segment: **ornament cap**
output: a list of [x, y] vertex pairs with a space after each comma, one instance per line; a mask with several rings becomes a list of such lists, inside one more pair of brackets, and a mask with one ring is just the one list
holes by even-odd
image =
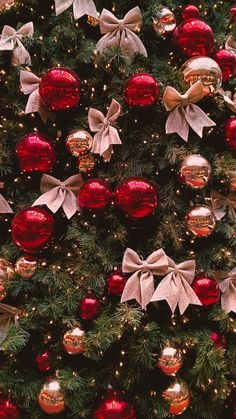
[[188, 5], [187, 5], [183, 8], [182, 15], [183, 20], [192, 20], [199, 19], [200, 15], [200, 13], [199, 8], [194, 5], [190, 4]]

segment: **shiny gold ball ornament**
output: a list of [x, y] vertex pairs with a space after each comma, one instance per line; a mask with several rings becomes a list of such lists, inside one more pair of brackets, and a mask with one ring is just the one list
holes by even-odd
[[98, 26], [100, 21], [99, 17], [95, 18], [97, 17], [89, 16], [89, 14], [87, 18], [87, 22], [90, 26], [94, 27]]
[[162, 395], [164, 399], [168, 401], [170, 404], [170, 408], [169, 413], [172, 415], [180, 415], [188, 408], [190, 401], [189, 391], [187, 385], [184, 381], [180, 380], [175, 380], [163, 393]]
[[91, 173], [94, 168], [95, 164], [96, 164], [95, 157], [90, 153], [86, 154], [85, 154], [80, 157], [79, 156], [78, 163], [78, 168], [80, 172]]
[[163, 348], [161, 352], [160, 356], [158, 360], [158, 366], [165, 375], [174, 375], [179, 371], [182, 366], [182, 356], [180, 351], [172, 346], [168, 346], [164, 348]]
[[51, 377], [44, 385], [38, 397], [38, 403], [42, 410], [48, 414], [54, 414], [62, 412], [65, 408], [64, 396], [60, 386], [60, 384], [57, 378], [55, 377]]
[[68, 354], [74, 355], [85, 352], [84, 351], [84, 347], [86, 339], [85, 333], [81, 328], [77, 327], [76, 327], [64, 333], [63, 342], [64, 347]]
[[12, 264], [3, 258], [0, 258], [0, 301], [2, 301], [6, 296], [6, 282], [11, 279], [14, 275], [14, 269]]
[[195, 57], [191, 58], [184, 63], [180, 69], [180, 73], [186, 83], [190, 86], [199, 80], [203, 83], [204, 88], [205, 96], [215, 92], [221, 86], [222, 82], [222, 73], [220, 68], [218, 64], [212, 58], [199, 56], [201, 57]]
[[231, 191], [236, 191], [236, 169], [229, 172], [229, 186]]
[[153, 26], [156, 33], [162, 35], [171, 32], [175, 29], [176, 25], [176, 20], [175, 16], [172, 11], [165, 7], [162, 7], [158, 12], [157, 10], [156, 15], [153, 21]]
[[183, 161], [180, 168], [179, 175], [180, 181], [184, 184], [194, 189], [200, 189], [204, 188], [207, 184], [210, 178], [212, 172], [210, 163], [205, 158], [200, 155], [193, 154], [186, 157]]
[[83, 130], [76, 130], [71, 133], [68, 136], [66, 140], [66, 145], [68, 150], [73, 156], [78, 157], [82, 155], [90, 150], [92, 146], [92, 141], [93, 141], [92, 137], [87, 131]]
[[187, 226], [189, 231], [191, 231], [195, 236], [200, 237], [205, 237], [210, 235], [214, 229], [216, 225], [216, 220], [213, 212], [209, 207], [205, 206], [199, 206], [192, 208], [190, 212], [187, 214], [186, 219]]
[[15, 272], [24, 279], [28, 279], [33, 277], [33, 276], [36, 272], [38, 267], [38, 263], [34, 256], [28, 255], [23, 255], [16, 261], [15, 266]]

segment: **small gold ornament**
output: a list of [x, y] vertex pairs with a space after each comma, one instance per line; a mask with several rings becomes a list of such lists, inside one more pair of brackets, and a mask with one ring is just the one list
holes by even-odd
[[71, 133], [68, 136], [66, 140], [66, 145], [69, 151], [73, 156], [78, 157], [82, 155], [90, 150], [92, 146], [92, 141], [93, 141], [92, 137], [87, 131], [83, 130], [76, 130]]
[[79, 157], [78, 161], [78, 165], [79, 171], [89, 173], [91, 173], [94, 168], [96, 161], [95, 163], [95, 159], [93, 155], [89, 153], [90, 154], [85, 154], [80, 157]]
[[61, 390], [60, 384], [57, 378], [56, 377], [52, 377], [45, 383], [38, 397], [38, 401], [39, 405], [43, 411], [49, 414], [54, 414], [62, 412], [65, 408], [64, 396], [62, 391]]
[[180, 351], [172, 346], [166, 346], [168, 347], [163, 348], [160, 355], [158, 362], [158, 365], [162, 372], [167, 375], [175, 375], [179, 370], [182, 366], [182, 356]]
[[15, 5], [16, 1], [17, 0], [0, 0], [0, 11], [7, 10], [8, 10], [13, 6]]
[[179, 174], [180, 180], [181, 182], [190, 187], [195, 189], [199, 189], [204, 188], [207, 184], [210, 178], [211, 174], [211, 167], [209, 163], [205, 158], [200, 155], [193, 154], [186, 157], [182, 163]]
[[236, 169], [229, 172], [229, 186], [231, 191], [236, 191]]
[[0, 301], [2, 301], [6, 296], [6, 290], [5, 292], [6, 286], [6, 282], [14, 277], [14, 270], [13, 265], [9, 262], [2, 258], [0, 258]]
[[88, 16], [87, 18], [87, 22], [90, 26], [95, 27], [99, 25], [100, 21], [99, 17], [96, 18], [92, 16]]
[[212, 232], [216, 225], [216, 220], [213, 212], [209, 207], [205, 206], [198, 206], [196, 207], [195, 207], [187, 214], [186, 219], [188, 229], [196, 236], [200, 237], [204, 237], [209, 236]]
[[184, 381], [180, 380], [175, 380], [163, 393], [163, 398], [170, 402], [170, 411], [169, 409], [170, 414], [175, 415], [179, 415], [181, 414], [188, 408], [190, 401], [189, 391], [187, 385]]
[[176, 25], [176, 20], [175, 16], [172, 11], [165, 7], [164, 6], [161, 10], [157, 11], [156, 16], [153, 20], [153, 26], [156, 33], [162, 35], [171, 32], [175, 29]]
[[81, 328], [80, 330], [79, 326], [68, 331], [64, 334], [63, 340], [63, 344], [68, 354], [75, 355], [84, 352], [84, 346], [86, 339], [85, 333]]
[[15, 272], [24, 279], [28, 279], [33, 277], [33, 276], [36, 272], [38, 267], [38, 263], [36, 259], [32, 256], [28, 255], [23, 255], [25, 256], [22, 256], [16, 261], [15, 266]]

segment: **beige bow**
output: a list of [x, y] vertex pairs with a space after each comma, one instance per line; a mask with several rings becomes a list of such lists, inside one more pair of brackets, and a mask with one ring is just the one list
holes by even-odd
[[150, 301], [153, 302], [157, 301], [166, 300], [173, 314], [175, 311], [178, 304], [180, 313], [182, 315], [185, 311], [189, 304], [202, 305], [200, 301], [191, 286], [195, 275], [196, 264], [194, 260], [189, 260], [184, 262], [177, 265], [175, 263], [172, 259], [168, 258], [169, 266], [168, 270], [168, 274], [164, 277], [157, 287]]
[[91, 151], [96, 154], [102, 155], [105, 161], [110, 161], [113, 149], [112, 145], [118, 145], [122, 144], [117, 130], [116, 128], [112, 126], [119, 116], [121, 111], [120, 103], [113, 99], [107, 113], [106, 118], [103, 113], [93, 108], [89, 109], [88, 117], [89, 125], [91, 131], [96, 133], [93, 140]]
[[93, 0], [55, 0], [55, 4], [56, 14], [57, 16], [73, 5], [73, 9], [74, 17], [76, 20], [85, 15], [91, 16], [97, 19], [98, 15], [95, 4], [94, 4]]
[[34, 33], [33, 22], [29, 22], [24, 25], [17, 31], [13, 28], [11, 26], [5, 25], [2, 32], [0, 40], [0, 50], [2, 51], [7, 50], [12, 51], [12, 57], [11, 61], [12, 65], [17, 66], [23, 64], [27, 65], [31, 65], [31, 58], [29, 53], [23, 45], [22, 41], [24, 37], [32, 38]]
[[124, 55], [125, 56], [131, 58], [137, 53], [147, 57], [147, 52], [142, 42], [138, 36], [133, 32], [141, 29], [143, 22], [142, 16], [139, 7], [135, 7], [128, 12], [123, 19], [120, 20], [115, 17], [113, 13], [112, 13], [106, 9], [103, 9], [100, 19], [100, 28], [101, 34], [105, 34], [99, 41], [96, 46], [97, 51], [102, 51], [105, 49], [112, 47], [119, 47]]
[[18, 325], [19, 314], [23, 311], [15, 307], [1, 303], [0, 304], [0, 344], [2, 344], [2, 343], [7, 336], [10, 325], [14, 323]]
[[234, 268], [231, 272], [227, 273], [225, 272], [219, 271], [215, 273], [215, 277], [219, 282], [219, 286], [222, 293], [221, 296], [221, 301], [222, 309], [226, 311], [226, 313], [232, 312], [231, 311], [236, 313], [236, 268]]
[[220, 86], [217, 90], [217, 94], [218, 92], [223, 98], [225, 102], [233, 113], [236, 113], [236, 101], [234, 100], [232, 100], [232, 93], [229, 91], [224, 91]]
[[133, 249], [127, 248], [124, 254], [122, 265], [122, 271], [125, 273], [130, 273], [135, 272], [130, 277], [126, 283], [124, 290], [121, 297], [121, 302], [127, 301], [135, 298], [144, 310], [149, 303], [154, 291], [154, 275], [163, 275], [167, 272], [168, 264], [168, 260], [166, 255], [163, 249], [154, 252], [145, 260], [141, 260], [138, 255]]
[[62, 182], [55, 178], [50, 175], [44, 174], [41, 180], [40, 188], [42, 195], [34, 202], [33, 206], [41, 205], [45, 205], [55, 214], [62, 205], [63, 209], [68, 219], [69, 219], [80, 209], [77, 197], [75, 196], [79, 191], [83, 183], [82, 175], [78, 174], [70, 177], [66, 181]]
[[229, 35], [227, 39], [226, 40], [225, 45], [225, 49], [226, 49], [232, 52], [236, 55], [236, 43], [234, 39], [234, 36], [233, 35]]
[[13, 213], [13, 211], [5, 199], [2, 195], [1, 193], [0, 195], [0, 214], [4, 214]]
[[185, 94], [181, 95], [177, 90], [170, 86], [166, 88], [163, 96], [163, 100], [166, 110], [171, 112], [168, 117], [166, 124], [166, 134], [177, 133], [183, 140], [187, 141], [189, 133], [189, 125], [202, 139], [203, 133], [203, 128], [217, 125], [195, 104], [204, 97], [204, 90], [201, 81], [197, 81], [193, 86], [191, 86]]
[[232, 192], [227, 196], [222, 195], [217, 191], [213, 190], [211, 193], [212, 209], [214, 213], [217, 220], [221, 219], [225, 216], [227, 212], [229, 217], [232, 221], [236, 221], [236, 193]]

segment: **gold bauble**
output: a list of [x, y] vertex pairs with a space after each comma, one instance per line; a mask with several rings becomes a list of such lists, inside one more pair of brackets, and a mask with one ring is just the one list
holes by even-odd
[[33, 277], [37, 270], [38, 264], [37, 260], [32, 256], [28, 255], [23, 255], [25, 256], [22, 256], [16, 261], [15, 266], [15, 272], [24, 279], [28, 279]]
[[6, 290], [5, 292], [6, 286], [6, 282], [11, 279], [14, 275], [14, 269], [12, 264], [6, 260], [2, 258], [0, 258], [0, 301], [2, 301], [6, 296]]
[[198, 206], [196, 207], [195, 207], [187, 214], [186, 219], [188, 229], [196, 236], [201, 237], [205, 237], [210, 235], [215, 227], [216, 223], [216, 220], [213, 212], [209, 207], [205, 206]]
[[182, 356], [180, 351], [172, 346], [168, 346], [164, 348], [163, 348], [160, 355], [158, 362], [158, 366], [165, 375], [175, 375], [179, 370], [182, 366]]
[[16, 1], [17, 0], [0, 0], [0, 11], [8, 10], [13, 6], [15, 5]]
[[153, 20], [153, 26], [156, 33], [160, 34], [164, 34], [170, 32], [171, 32], [175, 29], [176, 25], [176, 20], [175, 16], [172, 11], [165, 7], [163, 7], [159, 12], [158, 10], [155, 17]]
[[179, 415], [183, 413], [187, 408], [189, 406], [190, 398], [188, 389], [187, 385], [184, 381], [180, 380], [175, 380], [163, 393], [163, 398], [167, 400], [170, 404], [170, 411], [169, 409], [170, 414], [175, 415]]
[[212, 172], [210, 163], [205, 158], [200, 155], [193, 154], [186, 157], [182, 163], [179, 174], [180, 180], [181, 182], [190, 187], [196, 189], [200, 189], [206, 186], [208, 182]]
[[96, 163], [95, 161], [95, 157], [92, 154], [88, 153], [90, 154], [85, 154], [80, 157], [79, 157], [78, 161], [78, 165], [79, 171], [83, 172], [88, 173], [92, 172]]
[[90, 16], [88, 14], [87, 21], [87, 22], [90, 26], [95, 27], [99, 25], [100, 21], [99, 17], [95, 18], [96, 17]]
[[45, 383], [38, 397], [38, 403], [42, 410], [48, 414], [54, 414], [62, 412], [65, 408], [64, 396], [62, 391], [61, 390], [60, 384], [56, 377], [52, 377]]
[[203, 57], [194, 57], [185, 62], [180, 69], [180, 73], [187, 84], [192, 85], [199, 80], [203, 83], [205, 95], [207, 95], [214, 92], [221, 86], [222, 82], [222, 73], [220, 68], [218, 64], [212, 59], [208, 57]]
[[77, 327], [70, 330], [65, 333], [63, 339], [63, 343], [64, 347], [68, 354], [75, 355], [84, 352], [84, 346], [86, 339], [85, 333], [81, 328]]
[[90, 150], [92, 146], [92, 141], [93, 141], [92, 137], [87, 131], [83, 130], [76, 130], [71, 133], [68, 136], [66, 140], [66, 145], [69, 151], [73, 156], [78, 157], [82, 155]]
[[229, 172], [229, 186], [231, 191], [236, 191], [236, 169]]

